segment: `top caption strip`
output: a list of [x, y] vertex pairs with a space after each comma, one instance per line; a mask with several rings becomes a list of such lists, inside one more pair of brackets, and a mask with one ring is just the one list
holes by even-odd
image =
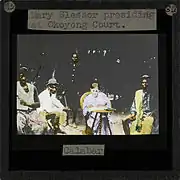
[[28, 29], [37, 30], [62, 31], [125, 31], [152, 30], [156, 30], [156, 9], [134, 9], [132, 10], [28, 10]]

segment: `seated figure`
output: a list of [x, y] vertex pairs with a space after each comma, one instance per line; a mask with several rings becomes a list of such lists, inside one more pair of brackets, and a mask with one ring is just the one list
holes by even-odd
[[141, 89], [140, 89], [135, 92], [135, 96], [130, 110], [130, 114], [123, 122], [123, 126], [125, 134], [136, 135], [147, 134], [151, 134], [153, 126], [154, 118], [150, 109], [150, 105], [151, 99], [150, 93], [148, 91], [148, 81], [149, 77], [145, 76], [143, 76], [141, 82]]

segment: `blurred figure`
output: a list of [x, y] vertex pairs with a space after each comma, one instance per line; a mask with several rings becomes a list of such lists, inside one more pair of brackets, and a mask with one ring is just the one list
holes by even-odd
[[47, 128], [48, 126], [45, 120], [41, 118], [40, 117], [36, 110], [36, 108], [40, 107], [40, 103], [39, 101], [38, 94], [37, 90], [35, 86], [27, 82], [27, 72], [28, 72], [27, 68], [21, 66], [19, 74], [19, 79], [17, 82], [17, 128], [18, 134], [33, 134], [37, 135], [44, 134], [47, 132]]
[[[111, 103], [108, 97], [103, 93], [99, 91], [99, 88], [98, 83], [93, 83], [91, 86], [90, 91], [91, 89], [91, 93], [85, 97], [83, 104], [83, 115], [84, 115], [87, 122], [87, 126], [90, 128], [91, 128], [93, 136], [94, 135], [99, 135], [99, 130], [102, 132], [101, 135], [110, 135], [110, 132], [109, 127], [110, 129], [109, 122], [109, 116], [106, 116], [107, 112], [102, 115], [102, 126], [101, 128], [100, 121], [100, 116], [99, 112], [98, 114], [91, 109], [97, 110], [95, 109], [107, 109], [111, 108]], [[95, 123], [92, 122], [96, 119]], [[93, 125], [94, 124], [94, 127], [92, 127]]]
[[62, 103], [57, 98], [57, 87], [59, 84], [54, 77], [48, 80], [47, 87], [44, 91], [39, 94], [40, 103], [40, 107], [38, 110], [42, 116], [46, 118], [47, 121], [50, 120], [50, 124], [49, 125], [54, 134], [60, 133], [64, 134], [66, 132], [61, 131], [60, 126], [60, 125], [64, 125], [66, 120], [67, 120], [67, 113], [62, 110], [66, 109]]
[[151, 100], [151, 96], [148, 90], [149, 80], [150, 77], [147, 75], [143, 75], [141, 81], [141, 89], [140, 89], [135, 92], [135, 96], [131, 107], [130, 112], [131, 114], [127, 117], [123, 123], [125, 134], [151, 134], [154, 120], [150, 107]]
[[[75, 128], [79, 127], [77, 125], [76, 119], [77, 121], [78, 114], [78, 110], [79, 106], [78, 102], [79, 98], [77, 95], [77, 91], [78, 91], [76, 86], [74, 82], [73, 84], [73, 88], [72, 86], [71, 91], [69, 94], [69, 99], [71, 103], [70, 104], [70, 108], [72, 111], [72, 119], [69, 123], [68, 121], [68, 125], [74, 128]], [[79, 65], [79, 54], [77, 50], [72, 54], [72, 64], [74, 69], [78, 67]]]

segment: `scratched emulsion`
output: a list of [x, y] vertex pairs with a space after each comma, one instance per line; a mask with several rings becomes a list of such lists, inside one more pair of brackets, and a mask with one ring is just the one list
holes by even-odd
[[[32, 132], [26, 131], [22, 134], [37, 133], [41, 134], [44, 132], [38, 132], [46, 126], [41, 122], [33, 123], [39, 120], [37, 113], [39, 113], [48, 127], [48, 133], [59, 125], [60, 131], [52, 132], [58, 135], [83, 135], [86, 127], [86, 122], [90, 124], [87, 125], [92, 128], [92, 122], [95, 118], [93, 112], [102, 112], [103, 122], [99, 124], [100, 120], [98, 116], [96, 125], [105, 123], [109, 122], [112, 135], [125, 135], [123, 124], [129, 115], [136, 114], [142, 109], [146, 114], [143, 115], [150, 116], [155, 115], [154, 128], [153, 133], [157, 135], [159, 126], [158, 117], [159, 108], [158, 105], [158, 36], [154, 34], [63, 34], [49, 35], [40, 34], [36, 35], [18, 35], [18, 48], [17, 55], [19, 76], [17, 80], [18, 89], [17, 90], [17, 100], [20, 104], [18, 110], [18, 118], [23, 122], [31, 122], [31, 124], [27, 124]], [[106, 135], [107, 126], [105, 125], [101, 133]], [[37, 111], [33, 116], [28, 110]], [[143, 106], [136, 106], [140, 100]], [[149, 88], [141, 90], [146, 84]], [[20, 123], [19, 129], [25, 125]], [[34, 91], [38, 97], [34, 98]], [[32, 105], [38, 107], [33, 109]], [[48, 19], [51, 15], [46, 15]], [[104, 118], [106, 114], [108, 117]], [[24, 112], [20, 108], [25, 110]]]

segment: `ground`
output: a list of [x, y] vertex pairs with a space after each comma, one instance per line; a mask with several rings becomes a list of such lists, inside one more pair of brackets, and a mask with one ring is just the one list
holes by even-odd
[[[126, 117], [123, 115], [112, 115], [111, 119], [113, 120], [110, 124], [112, 131], [113, 135], [124, 135], [124, 133], [122, 125], [122, 120]], [[61, 127], [61, 131], [62, 129], [65, 133], [66, 131], [66, 135], [82, 135], [82, 131], [85, 129], [85, 125], [77, 125], [77, 127], [76, 128], [70, 125], [63, 127]], [[61, 135], [60, 133], [59, 135]]]

